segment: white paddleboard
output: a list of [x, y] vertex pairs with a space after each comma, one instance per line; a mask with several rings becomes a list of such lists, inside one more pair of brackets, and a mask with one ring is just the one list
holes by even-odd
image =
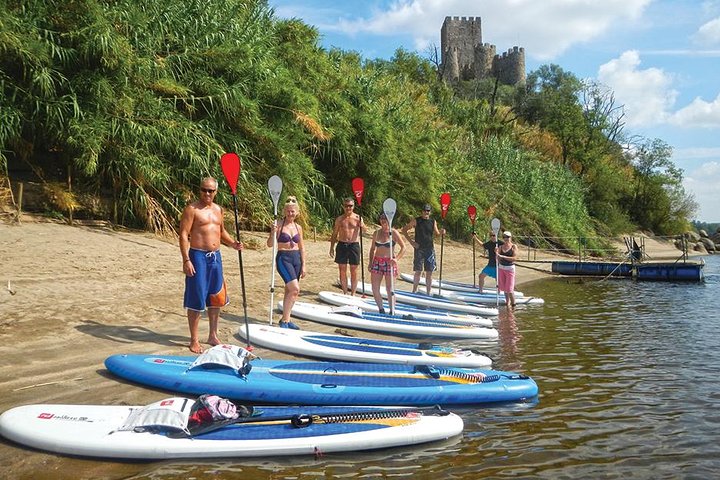
[[[329, 333], [316, 332], [305, 330], [294, 330], [265, 325], [249, 324], [250, 344], [284, 352], [314, 358], [361, 362], [393, 363], [417, 365], [449, 366], [471, 368], [483, 368], [491, 366], [492, 360], [487, 356], [468, 350], [429, 344], [408, 343], [388, 340], [351, 337]], [[239, 337], [246, 338], [246, 331], [244, 326], [238, 329]]]
[[[466, 303], [461, 300], [447, 298], [444, 293], [441, 297], [436, 295], [429, 296], [424, 293], [412, 293], [412, 292], [395, 288], [394, 293], [396, 298], [396, 302], [410, 305], [426, 307], [430, 308], [477, 315], [483, 315], [485, 310], [477, 304], [478, 302], [472, 304]], [[372, 296], [372, 288], [370, 284], [364, 284], [358, 283], [358, 291]], [[495, 294], [492, 297], [488, 296], [487, 304], [496, 304], [497, 300]], [[380, 292], [383, 298], [387, 298], [387, 293], [385, 287], [381, 285]], [[504, 297], [501, 297], [499, 303], [504, 305]]]
[[[469, 283], [447, 280], [443, 279], [442, 284], [442, 291], [453, 291], [473, 293], [479, 293], [479, 287]], [[400, 273], [401, 279], [411, 284], [414, 284], [414, 274]], [[439, 289], [441, 284], [438, 279], [433, 279], [431, 283], [433, 290], [430, 291], [435, 294], [440, 293]], [[498, 290], [494, 287], [484, 287], [482, 293], [495, 295]], [[424, 276], [420, 276], [419, 285], [426, 286], [426, 280]], [[514, 293], [516, 297], [525, 296], [522, 292], [516, 290]]]
[[[414, 338], [441, 339], [498, 339], [498, 333], [496, 329], [483, 326], [424, 320], [393, 315], [367, 312], [355, 307], [333, 307], [325, 305], [301, 302], [295, 302], [291, 314], [295, 317], [331, 325], [340, 326], [379, 333]], [[278, 309], [283, 310], [282, 302], [278, 302]]]
[[[402, 412], [398, 409], [388, 409], [380, 415], [378, 407], [254, 407], [262, 413], [247, 423], [235, 423], [207, 433], [189, 437], [182, 434], [179, 438], [149, 431], [120, 430], [134, 410], [145, 408], [138, 406], [56, 405], [45, 404], [15, 407], [0, 415], [0, 434], [5, 438], [26, 446], [62, 454], [121, 459], [145, 459], [247, 457], [287, 455], [315, 455], [319, 452], [323, 453], [377, 449], [415, 444], [444, 439], [462, 433], [463, 419], [451, 413], [435, 414], [429, 409]], [[292, 419], [299, 415], [336, 415], [351, 412], [352, 416], [338, 423], [311, 420], [307, 427], [292, 426]], [[191, 405], [195, 401], [176, 396], [153, 404], [188, 401]], [[399, 412], [381, 419], [388, 411]]]
[[[472, 315], [473, 314], [453, 313], [443, 310], [437, 310], [426, 307], [408, 305], [400, 303], [396, 305], [395, 313], [399, 315], [410, 315], [418, 319], [435, 320], [445, 321], [454, 323], [483, 325], [489, 327], [493, 326], [492, 320], [489, 317], [498, 315], [498, 309], [489, 307], [477, 307], [477, 310], [483, 313]], [[373, 312], [379, 312], [377, 304], [372, 297], [363, 298], [358, 296], [352, 296], [343, 294], [338, 292], [324, 291], [320, 291], [318, 295], [321, 301], [334, 305], [340, 306], [345, 305], [356, 306], [366, 311]], [[385, 302], [385, 311], [389, 312], [389, 305]]]

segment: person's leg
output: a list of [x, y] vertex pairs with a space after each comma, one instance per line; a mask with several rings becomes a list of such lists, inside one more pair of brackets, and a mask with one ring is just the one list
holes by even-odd
[[417, 292], [422, 272], [423, 268], [422, 264], [423, 260], [420, 254], [421, 252], [419, 248], [414, 249], [413, 266], [414, 275], [413, 280], [413, 287], [412, 292], [415, 293]]
[[283, 311], [281, 320], [281, 324], [285, 323], [289, 324], [292, 309], [298, 297], [299, 293], [299, 280], [293, 280], [285, 284], [284, 296], [283, 301]]
[[432, 296], [432, 274], [433, 274], [432, 270], [427, 270], [425, 274], [426, 288], [426, 292], [428, 296]]
[[348, 287], [347, 268], [347, 264], [343, 263], [342, 264], [338, 264], [339, 274], [340, 283], [343, 295], [348, 293]]
[[371, 276], [371, 281], [373, 296], [376, 303], [380, 312], [384, 314], [384, 308], [382, 295], [380, 293], [380, 286], [383, 275], [372, 271]]
[[187, 316], [190, 334], [190, 341], [189, 348], [192, 352], [197, 354], [202, 353], [203, 350], [199, 342], [198, 334], [200, 317], [202, 312], [189, 309], [187, 309]]
[[213, 346], [218, 345], [222, 343], [218, 337], [218, 332], [219, 318], [220, 308], [212, 307], [208, 307], [209, 333], [207, 343]]
[[390, 312], [395, 313], [395, 297], [394, 290], [391, 290], [390, 287], [392, 284], [392, 277], [391, 279], [392, 272], [384, 274], [385, 283], [385, 287], [388, 294], [388, 303], [390, 308]]
[[484, 284], [485, 278], [488, 276], [483, 272], [481, 273], [480, 273], [478, 277], [478, 281], [479, 293], [483, 293]]
[[353, 265], [351, 264], [349, 268], [350, 268], [350, 293], [353, 297], [356, 293], [357, 286], [358, 282], [358, 274], [357, 276], [358, 265]]

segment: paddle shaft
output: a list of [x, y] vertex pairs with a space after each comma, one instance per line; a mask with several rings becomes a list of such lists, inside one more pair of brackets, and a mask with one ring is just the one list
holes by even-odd
[[[247, 346], [251, 347], [248, 318], [247, 309], [247, 300], [244, 276], [242, 250], [238, 250], [239, 267], [240, 271], [241, 288], [243, 303], [244, 320], [246, 329]], [[237, 202], [236, 194], [232, 194], [233, 201], [235, 224], [235, 229], [236, 237], [239, 242], [240, 236]]]

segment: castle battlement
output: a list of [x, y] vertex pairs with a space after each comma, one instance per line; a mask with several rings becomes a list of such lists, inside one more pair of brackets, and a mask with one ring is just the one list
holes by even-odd
[[496, 45], [482, 42], [482, 30], [481, 17], [470, 17], [446, 16], [441, 29], [441, 60], [443, 77], [446, 81], [455, 82], [461, 80], [465, 80], [489, 78], [499, 78], [500, 82], [513, 85], [525, 81], [525, 52], [523, 47], [516, 46], [500, 54], [496, 54]]

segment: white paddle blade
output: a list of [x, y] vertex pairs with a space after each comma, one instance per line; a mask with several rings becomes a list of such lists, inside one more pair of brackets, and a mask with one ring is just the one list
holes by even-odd
[[500, 229], [500, 224], [501, 226], [500, 220], [497, 218], [493, 218], [491, 222], [491, 228], [494, 233], [495, 233], [496, 237]]
[[283, 183], [280, 177], [274, 174], [268, 181], [268, 190], [270, 195], [272, 199], [275, 210], [275, 214], [277, 214], [277, 207], [278, 203], [283, 187]]
[[387, 218], [390, 225], [392, 225], [393, 219], [395, 215], [397, 206], [395, 200], [391, 198], [387, 198], [383, 203], [383, 209], [384, 213]]

